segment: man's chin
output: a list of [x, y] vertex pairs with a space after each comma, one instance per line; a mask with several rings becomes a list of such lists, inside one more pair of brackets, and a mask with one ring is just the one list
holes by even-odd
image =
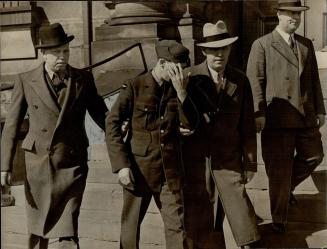
[[66, 70], [66, 68], [67, 64], [60, 64], [62, 65], [57, 65], [56, 67], [57, 71], [62, 71]]

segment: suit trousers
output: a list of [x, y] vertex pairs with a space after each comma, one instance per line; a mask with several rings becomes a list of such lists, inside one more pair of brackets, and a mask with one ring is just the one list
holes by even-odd
[[280, 223], [286, 223], [287, 219], [290, 194], [295, 188], [299, 184], [308, 177], [321, 162], [323, 158], [323, 148], [319, 128], [315, 127], [316, 128], [298, 128], [276, 129], [265, 129], [262, 133], [262, 154], [266, 169], [267, 174], [269, 181], [269, 192], [272, 218], [273, 222]]
[[156, 192], [138, 193], [124, 189], [123, 190], [123, 197], [124, 201], [123, 206], [121, 224], [121, 232], [120, 249], [139, 249], [140, 231], [140, 227], [149, 205], [152, 197], [153, 196], [155, 202], [161, 214], [164, 223], [166, 246], [167, 249], [180, 249], [187, 248], [187, 244], [183, 221], [183, 204], [181, 192], [174, 192], [170, 191], [166, 182], [165, 181], [160, 192]]
[[[46, 249], [48, 248], [49, 240], [48, 238], [44, 238], [40, 236], [32, 234], [29, 234], [28, 243], [28, 249]], [[81, 248], [79, 246], [78, 239], [74, 237], [68, 237], [66, 238], [59, 238], [58, 247], [58, 249], [77, 249]]]
[[232, 170], [222, 168], [220, 169], [213, 169], [212, 172], [214, 182], [216, 187], [218, 191], [219, 198], [223, 207], [224, 212], [230, 225], [233, 235], [237, 245], [240, 246], [246, 245], [256, 241], [260, 240], [260, 234], [259, 234], [256, 220], [256, 216], [254, 208], [247, 194], [242, 173]]
[[183, 189], [184, 203], [184, 216], [185, 228], [190, 247], [193, 249], [212, 249], [225, 248], [225, 243], [222, 229], [219, 223], [219, 229], [215, 228], [214, 207], [215, 187], [213, 183], [209, 167], [204, 157], [199, 156], [200, 153], [195, 153], [190, 146], [185, 152], [185, 156], [183, 159], [185, 166], [185, 184]]

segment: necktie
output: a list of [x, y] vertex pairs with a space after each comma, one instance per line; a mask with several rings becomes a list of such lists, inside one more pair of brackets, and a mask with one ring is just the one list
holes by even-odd
[[67, 87], [65, 83], [65, 79], [64, 77], [60, 78], [57, 74], [54, 74], [54, 77], [52, 81], [53, 87], [57, 95], [58, 100], [57, 100], [60, 106], [62, 107], [63, 105], [66, 93], [66, 89]]
[[222, 74], [217, 74], [217, 81], [216, 85], [217, 93], [221, 92], [219, 91], [223, 88], [224, 82], [223, 84], [223, 79]]
[[290, 35], [289, 40], [289, 45], [293, 51], [296, 57], [298, 58], [298, 56], [297, 47], [293, 37]]

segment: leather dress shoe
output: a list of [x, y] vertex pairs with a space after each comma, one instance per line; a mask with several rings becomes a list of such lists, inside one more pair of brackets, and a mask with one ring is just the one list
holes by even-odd
[[273, 232], [274, 230], [277, 234], [278, 233], [282, 234], [286, 232], [286, 227], [284, 223], [272, 223], [271, 225]]
[[293, 193], [290, 193], [290, 197], [289, 202], [290, 205], [297, 205], [298, 203], [297, 199], [296, 198]]

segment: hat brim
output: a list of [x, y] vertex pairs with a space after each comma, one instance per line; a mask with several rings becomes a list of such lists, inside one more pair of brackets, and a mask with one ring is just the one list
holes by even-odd
[[52, 44], [39, 44], [35, 46], [36, 49], [43, 48], [52, 48], [61, 46], [66, 44], [70, 42], [74, 39], [74, 35], [71, 35], [67, 37], [66, 40], [63, 41], [63, 42]]
[[290, 11], [297, 12], [305, 11], [311, 9], [307, 6], [301, 6], [297, 7], [278, 7], [274, 9], [279, 10], [286, 10]]
[[195, 45], [202, 47], [215, 48], [224, 47], [229, 45], [235, 42], [238, 38], [239, 37], [231, 37], [233, 38], [228, 38], [221, 40], [209, 42], [199, 43]]

